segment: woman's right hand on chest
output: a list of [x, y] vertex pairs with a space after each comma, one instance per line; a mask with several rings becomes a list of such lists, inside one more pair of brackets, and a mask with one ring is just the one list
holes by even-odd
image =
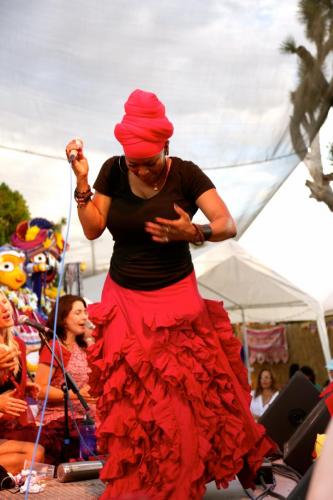
[[72, 152], [76, 152], [76, 158], [71, 161], [71, 165], [75, 175], [78, 179], [82, 179], [87, 178], [88, 174], [89, 168], [88, 162], [83, 153], [82, 141], [80, 141], [77, 139], [73, 139], [66, 145], [66, 154], [68, 161]]

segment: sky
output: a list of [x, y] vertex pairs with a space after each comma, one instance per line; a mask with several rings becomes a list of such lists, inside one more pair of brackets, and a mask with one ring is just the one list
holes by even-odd
[[[72, 195], [74, 185], [64, 153], [65, 144], [73, 137], [81, 136], [90, 166], [90, 182], [95, 179], [102, 163], [113, 154], [121, 154], [121, 149], [113, 135], [113, 127], [123, 116], [123, 105], [130, 92], [136, 88], [153, 91], [165, 103], [168, 115], [175, 127], [175, 133], [171, 140], [171, 154], [196, 162], [212, 179], [236, 220], [242, 233], [256, 214], [298, 163], [296, 156], [288, 156], [291, 150], [288, 132], [290, 108], [290, 91], [295, 88], [297, 75], [295, 59], [278, 51], [282, 41], [292, 34], [299, 43], [303, 40], [303, 29], [297, 18], [296, 0], [261, 0], [255, 2], [248, 0], [182, 0], [152, 0], [137, 2], [133, 0], [101, 0], [97, 3], [86, 0], [54, 0], [47, 3], [41, 0], [3, 0], [0, 4], [0, 25], [2, 36], [0, 51], [0, 179], [24, 195], [33, 217], [45, 217], [56, 222], [71, 215], [67, 261], [85, 261], [90, 266], [93, 252], [98, 270], [108, 267], [112, 244], [110, 236], [106, 234], [92, 244], [85, 239], [79, 224]], [[293, 196], [291, 192], [289, 201], [284, 201], [283, 214], [288, 219]], [[314, 209], [313, 223], [317, 228], [321, 223], [322, 215]], [[266, 230], [261, 229], [256, 239], [268, 240]]]
[[[326, 205], [309, 197], [309, 191], [304, 182], [310, 178], [305, 166], [302, 162], [293, 172], [241, 238], [240, 244], [263, 263], [272, 268], [303, 290], [313, 296], [329, 310], [333, 309], [333, 268], [332, 264], [333, 246], [333, 214]], [[333, 172], [333, 167], [328, 158], [328, 145], [332, 143], [333, 114], [331, 112], [320, 134], [321, 150], [325, 173]]]

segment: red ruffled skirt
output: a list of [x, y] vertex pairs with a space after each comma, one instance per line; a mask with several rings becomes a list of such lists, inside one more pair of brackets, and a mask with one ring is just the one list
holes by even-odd
[[89, 315], [96, 328], [96, 343], [89, 348], [89, 360], [92, 370], [90, 381], [93, 395], [99, 397], [97, 405], [100, 421], [97, 433], [100, 451], [108, 456], [100, 478], [108, 484], [101, 499], [115, 499], [131, 493], [149, 499], [195, 500], [203, 498], [206, 483], [214, 479], [218, 487], [227, 487], [237, 474], [245, 487], [251, 487], [256, 469], [261, 465], [264, 456], [274, 451], [274, 445], [264, 434], [264, 428], [255, 422], [249, 410], [250, 400], [250, 388], [247, 381], [247, 373], [240, 356], [241, 345], [233, 334], [227, 314], [219, 302], [202, 299], [199, 294], [194, 273], [174, 285], [153, 291], [135, 291], [122, 288], [107, 277], [102, 294], [102, 302], [89, 305]]

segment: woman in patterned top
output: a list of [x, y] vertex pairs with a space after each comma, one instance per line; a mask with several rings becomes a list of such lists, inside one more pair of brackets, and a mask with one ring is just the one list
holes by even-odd
[[[88, 316], [84, 299], [74, 295], [65, 295], [59, 298], [56, 334], [58, 338], [55, 347], [55, 353], [58, 358], [63, 360], [64, 367], [71, 376], [79, 389], [80, 393], [87, 402], [90, 408], [90, 415], [95, 416], [95, 398], [91, 397], [88, 382], [90, 370], [88, 366], [86, 350], [87, 345], [84, 337]], [[61, 433], [64, 426], [64, 393], [61, 387], [64, 382], [63, 370], [54, 359], [51, 383], [48, 395], [48, 401], [43, 420], [43, 435], [41, 441], [49, 451], [49, 444], [55, 446], [51, 438], [57, 430]], [[39, 364], [36, 375], [36, 381], [40, 386], [40, 401], [45, 397], [50, 370], [51, 354], [45, 344], [40, 353]], [[77, 439], [77, 431], [72, 419], [74, 418], [80, 423], [85, 414], [83, 407], [75, 394], [69, 389], [70, 402], [69, 406], [70, 428], [72, 435]], [[50, 329], [54, 328], [55, 305], [48, 319], [47, 325]], [[50, 343], [52, 343], [53, 332], [50, 330], [48, 334]], [[42, 406], [43, 400], [39, 405]]]

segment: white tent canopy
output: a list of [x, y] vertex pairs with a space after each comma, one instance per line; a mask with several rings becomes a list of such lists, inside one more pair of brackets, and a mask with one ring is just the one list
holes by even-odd
[[235, 241], [230, 240], [215, 245], [212, 249], [202, 254], [194, 259], [194, 264], [201, 294], [206, 298], [219, 299], [223, 301], [233, 323], [240, 322], [296, 321], [311, 320], [316, 321], [325, 361], [328, 362], [331, 358], [330, 350], [323, 309], [319, 302], [283, 277], [254, 259]]

